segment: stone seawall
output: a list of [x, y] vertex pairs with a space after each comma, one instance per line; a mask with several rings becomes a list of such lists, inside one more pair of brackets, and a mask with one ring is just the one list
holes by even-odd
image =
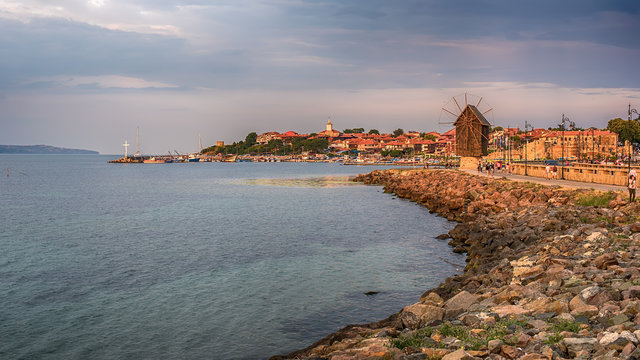
[[570, 190], [475, 176], [453, 170], [387, 170], [359, 176], [356, 181], [384, 186], [385, 191], [424, 205], [432, 212], [459, 223], [447, 234], [437, 237], [448, 241], [455, 252], [467, 252], [467, 264], [463, 274], [451, 277], [437, 287], [424, 293], [417, 303], [408, 306], [387, 319], [373, 324], [348, 326], [305, 349], [285, 356], [276, 356], [271, 359], [460, 359], [489, 358], [493, 359], [640, 358], [640, 240], [639, 205], [625, 203], [624, 194], [598, 193], [588, 190]]

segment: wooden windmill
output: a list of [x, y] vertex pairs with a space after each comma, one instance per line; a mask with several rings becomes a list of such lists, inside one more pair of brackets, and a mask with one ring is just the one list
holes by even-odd
[[[456, 154], [461, 157], [461, 162], [460, 167], [475, 169], [482, 156], [486, 156], [488, 152], [489, 135], [491, 125], [484, 115], [494, 110], [487, 106], [482, 97], [472, 103], [469, 103], [469, 95], [465, 93], [463, 102], [462, 96], [453, 97], [447, 106], [442, 108], [443, 112], [451, 116], [455, 117], [453, 124], [456, 130]], [[479, 108], [488, 108], [483, 111]]]

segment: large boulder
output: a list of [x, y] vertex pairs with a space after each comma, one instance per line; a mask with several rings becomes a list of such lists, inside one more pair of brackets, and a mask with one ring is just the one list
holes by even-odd
[[474, 295], [468, 292], [463, 290], [445, 302], [445, 308], [450, 309], [467, 309], [472, 305], [478, 302], [477, 296]]
[[404, 328], [416, 329], [425, 326], [433, 324], [443, 320], [445, 312], [444, 308], [418, 303], [405, 307], [400, 314], [400, 320]]
[[562, 340], [562, 341], [567, 350], [568, 355], [572, 358], [576, 357], [577, 353], [585, 351], [589, 353], [593, 352], [594, 346], [599, 342], [594, 338], [566, 338]]

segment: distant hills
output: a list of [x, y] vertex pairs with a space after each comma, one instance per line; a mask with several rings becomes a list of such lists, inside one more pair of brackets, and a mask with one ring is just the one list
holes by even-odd
[[96, 155], [100, 152], [95, 151], [79, 149], [75, 149], [63, 148], [46, 145], [0, 145], [0, 153], [23, 154], [92, 154]]

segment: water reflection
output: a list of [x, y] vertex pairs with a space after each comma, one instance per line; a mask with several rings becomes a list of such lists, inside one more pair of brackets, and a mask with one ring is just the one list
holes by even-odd
[[298, 187], [301, 188], [329, 188], [350, 186], [359, 184], [352, 181], [353, 177], [347, 176], [324, 176], [326, 177], [303, 178], [281, 179], [274, 178], [268, 179], [249, 179], [241, 180], [240, 183], [251, 185], [268, 186]]

